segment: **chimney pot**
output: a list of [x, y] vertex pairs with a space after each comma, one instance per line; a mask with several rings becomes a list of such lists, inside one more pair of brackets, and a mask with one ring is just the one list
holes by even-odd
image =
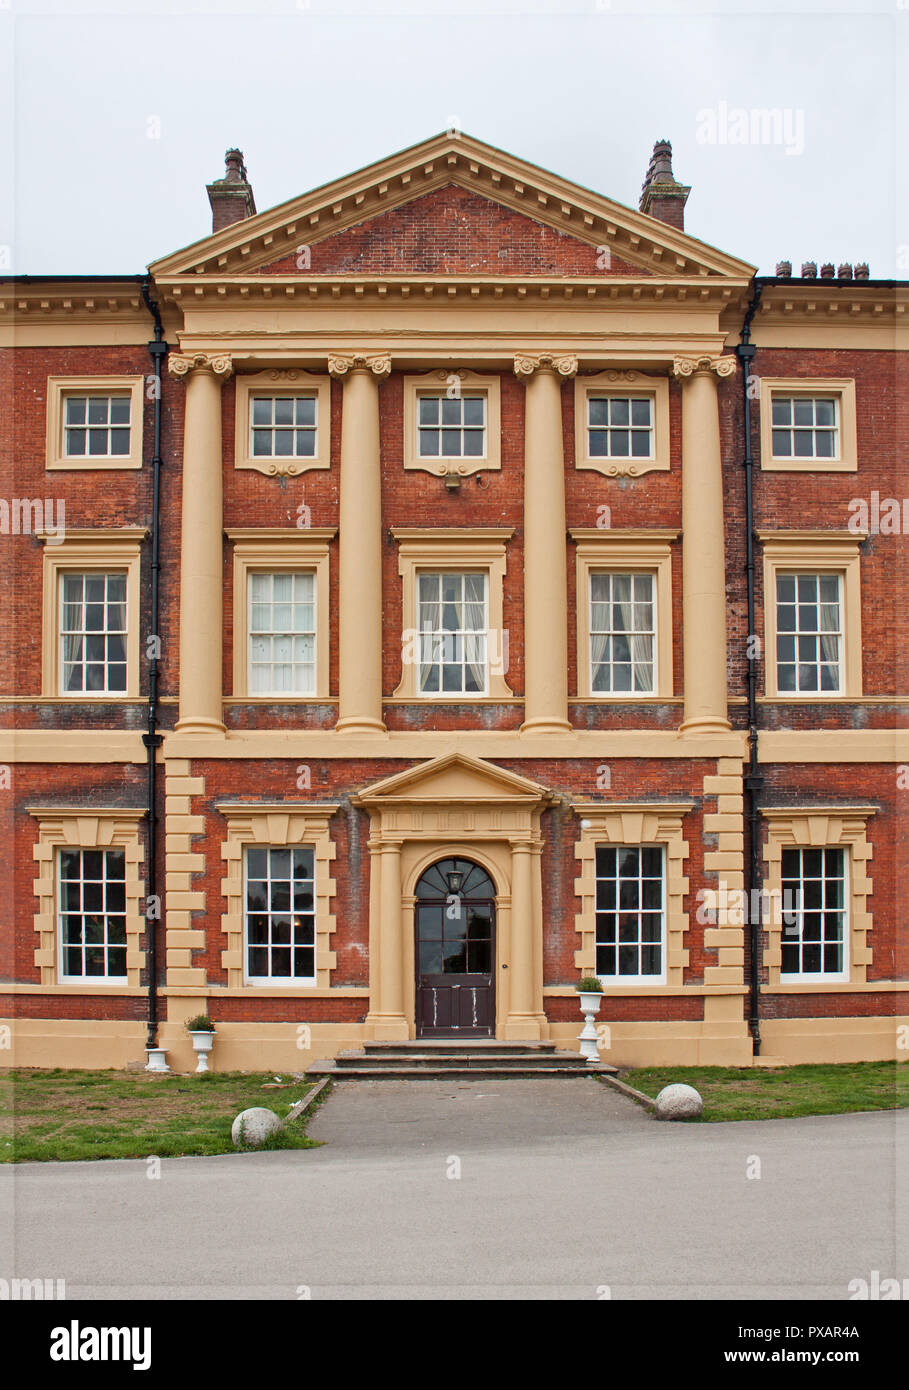
[[822, 263], [820, 274], [823, 279], [831, 279], [835, 278], [835, 266], [831, 263]]
[[652, 154], [639, 201], [639, 207], [642, 212], [680, 230], [684, 230], [684, 210], [691, 187], [682, 185], [675, 179], [672, 168], [672, 144], [666, 140], [658, 140], [654, 145]]
[[803, 278], [817, 278], [818, 270], [817, 263], [812, 261], [802, 263], [801, 274]]
[[854, 272], [856, 280], [868, 280], [870, 276], [869, 266], [868, 263], [856, 263]]
[[837, 279], [850, 280], [853, 278], [853, 266], [849, 263], [844, 263], [839, 265], [837, 272]]
[[792, 263], [789, 261], [781, 261], [776, 264], [776, 276], [782, 278], [791, 277], [792, 273]]
[[206, 186], [212, 211], [212, 231], [217, 232], [224, 228], [256, 214], [256, 209], [253, 191], [250, 185], [242, 151], [233, 147], [225, 152], [225, 176]]

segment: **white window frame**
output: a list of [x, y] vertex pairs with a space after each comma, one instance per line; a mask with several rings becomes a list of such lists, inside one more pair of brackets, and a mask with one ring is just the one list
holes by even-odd
[[[247, 572], [247, 686], [254, 698], [280, 701], [285, 698], [301, 699], [314, 698], [318, 689], [318, 573], [313, 569], [278, 569], [250, 568]], [[258, 579], [267, 578], [271, 580], [271, 596], [268, 602], [273, 612], [278, 601], [274, 597], [274, 581], [278, 578], [289, 578], [293, 587], [295, 579], [305, 577], [311, 579], [311, 598], [307, 601], [312, 610], [312, 626], [305, 632], [252, 629], [252, 611], [255, 603], [262, 601], [253, 599], [253, 586]], [[269, 637], [273, 642], [284, 636], [293, 642], [299, 637], [312, 639], [312, 662], [297, 664], [292, 655], [289, 664], [273, 659], [267, 663], [255, 662], [253, 658], [253, 643], [257, 637]], [[311, 667], [311, 689], [297, 690], [295, 686], [288, 690], [277, 689], [273, 684], [267, 689], [254, 688], [253, 673], [255, 666], [269, 666], [273, 682], [275, 667], [289, 665], [292, 679], [298, 665]], [[296, 601], [292, 595], [290, 602], [291, 609], [295, 606]]]
[[[145, 378], [141, 375], [49, 377], [47, 381], [46, 469], [54, 471], [141, 469], [143, 461], [143, 414]], [[71, 455], [66, 452], [65, 402], [70, 398], [83, 396], [128, 397], [130, 402], [130, 448], [126, 455]]]
[[[311, 462], [319, 456], [319, 434], [322, 427], [319, 412], [319, 396], [317, 391], [277, 391], [270, 392], [260, 389], [251, 391], [249, 397], [249, 437], [248, 442], [249, 456], [266, 463], [277, 460], [305, 461]], [[313, 432], [313, 453], [299, 453], [279, 454], [274, 450], [276, 432], [281, 429], [289, 429], [295, 434], [300, 430]], [[313, 406], [313, 425], [283, 425], [274, 421], [276, 403], [285, 400], [293, 401], [293, 412], [296, 417], [298, 401], [310, 401]], [[271, 401], [272, 422], [267, 425], [257, 424], [254, 419], [256, 403], [266, 400]], [[272, 452], [259, 454], [255, 449], [255, 431], [266, 429], [271, 433]], [[298, 441], [294, 438], [294, 446]]]
[[[102, 846], [58, 845], [54, 853], [54, 873], [56, 889], [57, 933], [57, 977], [61, 984], [96, 984], [126, 986], [129, 982], [129, 969], [130, 943], [128, 931], [130, 904], [128, 896], [130, 885], [126, 848], [123, 844]], [[67, 973], [65, 966], [68, 947], [64, 944], [64, 918], [73, 914], [63, 911], [62, 856], [64, 852], [79, 853], [83, 858], [80, 870], [84, 870], [84, 854], [98, 853], [104, 856], [105, 877], [100, 881], [105, 885], [104, 894], [106, 903], [106, 855], [111, 852], [122, 854], [124, 862], [124, 907], [122, 912], [109, 914], [103, 909], [99, 912], [79, 912], [84, 921], [85, 916], [103, 916], [105, 920], [105, 935], [103, 943], [97, 943], [105, 953], [105, 965], [109, 949], [107, 919], [109, 915], [122, 916], [124, 939], [115, 949], [121, 949], [127, 964], [123, 973], [115, 975], [107, 973], [96, 975]], [[78, 883], [85, 884], [84, 872], [80, 872]], [[84, 961], [87, 945], [83, 944], [80, 949]]]
[[[862, 696], [862, 639], [860, 534], [791, 530], [757, 532], [763, 547], [763, 610], [765, 694], [760, 699], [778, 702], [813, 703], [851, 700]], [[822, 575], [837, 574], [840, 578], [841, 666], [839, 692], [779, 691], [777, 680], [777, 625], [776, 578], [777, 573]]]
[[[104, 699], [127, 697], [129, 686], [129, 636], [131, 619], [129, 569], [70, 569], [58, 570], [57, 629], [58, 648], [57, 665], [60, 697], [90, 700], [96, 697]], [[80, 663], [69, 663], [82, 666], [83, 673], [88, 665], [102, 665], [104, 672], [104, 687], [95, 691], [89, 688], [65, 689], [66, 670], [65, 645], [68, 635], [79, 635], [87, 646], [88, 638], [102, 638], [105, 643], [105, 656], [102, 662], [89, 662], [85, 653]], [[85, 627], [86, 583], [89, 579], [103, 579], [105, 587], [104, 608], [106, 625], [108, 618], [108, 592], [110, 579], [121, 579], [123, 583], [124, 625], [122, 629], [110, 629], [106, 626], [102, 629], [90, 631]], [[66, 605], [64, 594], [67, 581], [78, 578], [82, 581], [82, 594], [83, 626], [79, 629], [65, 629], [64, 624], [64, 613]], [[122, 638], [124, 656], [122, 662], [112, 663], [107, 661], [106, 646], [109, 636], [118, 636]], [[111, 689], [109, 683], [111, 665], [122, 665], [124, 682], [122, 689]]]
[[[296, 476], [317, 469], [329, 469], [331, 465], [331, 378], [326, 374], [318, 374], [296, 369], [270, 369], [256, 373], [239, 373], [235, 380], [234, 468], [238, 470], [253, 470], [271, 477]], [[252, 402], [255, 397], [316, 397], [316, 434], [314, 455], [254, 455], [252, 451]]]
[[[781, 855], [789, 851], [797, 851], [801, 854], [799, 884], [804, 885], [804, 851], [818, 850], [826, 857], [827, 853], [833, 851], [842, 855], [843, 868], [842, 883], [842, 966], [838, 972], [800, 970], [796, 972], [785, 972], [780, 965], [779, 980], [781, 984], [818, 983], [840, 983], [850, 980], [851, 963], [849, 958], [851, 927], [851, 869], [849, 847], [845, 845], [817, 845], [783, 845]], [[782, 904], [783, 920], [780, 938], [780, 950], [794, 937], [788, 936], [789, 929], [785, 920], [789, 907], [784, 896]], [[805, 947], [802, 938], [802, 911], [799, 911], [797, 939], [801, 942], [802, 953]], [[783, 877], [781, 863], [780, 872], [780, 882], [785, 895], [785, 881]], [[826, 876], [822, 881], [825, 885], [826, 898]]]
[[[416, 687], [419, 698], [431, 701], [440, 698], [468, 701], [488, 697], [490, 686], [489, 618], [490, 610], [490, 578], [488, 570], [481, 567], [463, 570], [451, 568], [432, 569], [427, 567], [416, 570], [416, 588], [417, 641], [419, 645], [419, 658], [417, 664]], [[463, 597], [468, 575], [480, 577], [483, 584], [484, 627], [474, 630], [461, 628], [456, 631], [442, 628], [428, 632], [421, 624], [422, 605], [426, 601], [421, 598], [422, 581], [429, 578], [438, 579], [440, 592], [439, 609], [444, 609], [446, 601], [442, 596], [445, 580], [455, 578], [460, 580], [461, 599], [455, 601], [463, 605], [469, 601]], [[444, 644], [460, 638], [463, 653], [468, 635], [482, 639], [484, 681], [482, 688], [475, 691], [465, 689], [463, 684], [469, 663], [464, 653], [459, 663], [445, 660]], [[460, 665], [463, 686], [458, 690], [445, 689], [441, 684], [445, 666]], [[428, 636], [433, 643], [442, 642], [443, 649], [438, 661], [423, 662], [423, 645]], [[422, 683], [424, 669], [439, 667], [439, 689], [424, 689]]]
[[[798, 472], [856, 472], [858, 467], [857, 448], [857, 423], [854, 379], [792, 378], [761, 377], [759, 381], [760, 401], [761, 471]], [[833, 458], [784, 456], [774, 454], [772, 413], [773, 399], [833, 399], [836, 403], [837, 428], [836, 437], [837, 452]]]
[[[273, 988], [283, 986], [296, 987], [316, 986], [318, 980], [318, 921], [316, 846], [312, 843], [303, 842], [290, 845], [272, 845], [246, 844], [243, 854], [243, 968], [245, 985]], [[267, 886], [267, 906], [264, 913], [269, 922], [269, 939], [265, 948], [269, 953], [269, 963], [275, 946], [271, 937], [271, 919], [280, 913], [271, 908], [270, 890], [273, 880], [271, 873], [271, 855], [273, 851], [286, 852], [291, 856], [291, 902], [287, 914], [291, 921], [291, 943], [287, 946], [278, 945], [277, 949], [288, 949], [293, 966], [293, 906], [292, 901], [294, 880], [292, 862], [295, 850], [308, 851], [312, 857], [313, 870], [311, 879], [300, 880], [312, 884], [313, 908], [311, 914], [313, 921], [313, 942], [304, 949], [311, 949], [313, 954], [313, 970], [309, 975], [253, 975], [249, 968], [249, 957], [251, 950], [257, 947], [249, 941], [248, 862], [250, 850], [263, 851], [267, 856], [267, 875], [264, 881]]]
[[[227, 530], [225, 534], [233, 544], [233, 564], [232, 693], [227, 702], [282, 704], [324, 701], [329, 699], [330, 622], [329, 607], [330, 577], [330, 546], [337, 534], [337, 527], [321, 528], [240, 528]], [[275, 694], [252, 693], [249, 687], [249, 659], [250, 645], [249, 614], [250, 574], [263, 572], [274, 573], [308, 572], [315, 576], [315, 693], [279, 692]]]
[[[645, 391], [636, 396], [632, 391], [627, 394], [605, 390], [599, 393], [589, 389], [586, 394], [587, 418], [586, 456], [610, 461], [619, 460], [626, 462], [651, 462], [655, 457], [655, 440], [656, 430], [654, 393]], [[649, 423], [646, 427], [648, 450], [643, 454], [612, 452], [612, 433], [617, 432], [628, 432], [630, 449], [632, 444], [632, 436], [635, 431], [640, 433], [644, 427], [632, 424], [633, 405], [641, 401], [648, 405]], [[610, 423], [603, 425], [594, 425], [591, 421], [591, 407], [596, 403], [606, 403]], [[629, 420], [626, 425], [611, 423], [613, 406], [620, 402], [628, 405]], [[592, 433], [606, 433], [608, 449], [606, 453], [594, 452], [590, 445]]]
[[[776, 625], [773, 656], [776, 669], [776, 686], [781, 695], [789, 695], [801, 700], [818, 696], [827, 697], [843, 695], [845, 663], [844, 577], [840, 572], [797, 570], [788, 570], [781, 566], [774, 572]], [[815, 583], [818, 596], [815, 604], [817, 628], [803, 632], [797, 627], [793, 630], [781, 631], [779, 623], [780, 606], [795, 607], [798, 622], [798, 610], [802, 605], [799, 598], [799, 581], [803, 579], [812, 579]], [[837, 658], [836, 662], [837, 684], [833, 689], [822, 689], [820, 685], [811, 689], [798, 689], [800, 666], [809, 665], [817, 670], [819, 682], [821, 666], [833, 664], [822, 660], [822, 636], [835, 636], [837, 640]], [[834, 634], [820, 632], [821, 607], [831, 605], [822, 603], [820, 596], [821, 580], [835, 580], [837, 587], [836, 605], [839, 624]], [[803, 637], [811, 637], [815, 642], [818, 655], [814, 662], [803, 662], [799, 655], [799, 639]], [[784, 579], [795, 580], [795, 600], [793, 604], [781, 604], [779, 596], [779, 582]], [[795, 690], [782, 690], [780, 683], [780, 666], [795, 666]], [[778, 652], [780, 638], [791, 638], [795, 645], [795, 655], [792, 661], [781, 661]]]
[[[616, 877], [617, 893], [615, 914], [617, 935], [616, 940], [617, 960], [622, 943], [618, 939], [620, 909], [618, 898], [620, 879], [619, 875], [619, 857], [625, 848], [640, 851], [644, 849], [655, 849], [660, 853], [661, 870], [660, 874], [661, 896], [660, 919], [660, 953], [661, 969], [659, 974], [601, 974], [598, 969], [594, 971], [604, 986], [629, 985], [665, 985], [667, 981], [667, 949], [668, 941], [667, 918], [667, 856], [665, 843], [616, 844], [609, 842], [598, 842], [595, 846], [593, 864], [594, 888], [595, 899], [594, 904], [594, 953], [604, 944], [599, 942], [597, 918], [603, 910], [596, 907], [596, 886], [602, 880], [596, 870], [596, 850], [607, 849], [616, 851]], [[637, 909], [627, 909], [638, 913], [638, 937], [636, 943], [623, 943], [629, 945], [634, 944], [639, 955], [642, 949], [640, 917], [644, 909], [639, 905]], [[642, 882], [639, 863], [638, 883]]]
[[[587, 657], [589, 676], [589, 687], [594, 698], [608, 698], [613, 700], [632, 699], [656, 699], [659, 688], [659, 624], [657, 582], [658, 576], [656, 571], [641, 568], [624, 570], [592, 567], [588, 571], [588, 638]], [[632, 604], [639, 602], [634, 597], [634, 580], [646, 578], [650, 581], [650, 603], [652, 618], [651, 629], [646, 633], [628, 635], [648, 635], [651, 640], [651, 686], [647, 690], [631, 688], [627, 691], [614, 688], [603, 690], [595, 688], [595, 665], [593, 655], [593, 644], [595, 636], [604, 634], [595, 632], [593, 618], [594, 602], [593, 591], [595, 579], [607, 577], [610, 581], [610, 593], [617, 578], [626, 577], [632, 580]], [[633, 678], [635, 666], [633, 657], [630, 665]], [[616, 635], [611, 629], [607, 635], [614, 639]], [[612, 597], [608, 602], [612, 605], [617, 601]], [[608, 669], [614, 670], [615, 664], [614, 660]]]
[[[404, 377], [404, 470], [421, 470], [440, 477], [451, 474], [463, 476], [475, 473], [501, 469], [501, 430], [500, 379], [497, 375], [485, 376], [469, 371], [440, 369], [423, 375]], [[420, 452], [419, 429], [419, 400], [425, 396], [436, 397], [483, 396], [486, 402], [485, 410], [484, 452], [482, 456], [450, 455], [424, 455]]]
[[[594, 470], [608, 477], [635, 477], [653, 471], [670, 471], [669, 377], [630, 370], [610, 369], [589, 375], [579, 374], [575, 379], [575, 467], [579, 470]], [[649, 456], [617, 455], [591, 455], [589, 447], [589, 400], [605, 398], [632, 399], [650, 398], [651, 404], [651, 436]]]

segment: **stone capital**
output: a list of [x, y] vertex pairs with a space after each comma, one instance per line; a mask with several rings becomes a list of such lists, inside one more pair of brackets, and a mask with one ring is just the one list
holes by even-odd
[[514, 362], [514, 371], [519, 378], [524, 377], [529, 378], [536, 372], [540, 370], [550, 370], [562, 377], [569, 378], [576, 375], [578, 368], [578, 361], [576, 355], [522, 354], [515, 357]]
[[391, 370], [391, 359], [388, 353], [382, 354], [331, 354], [328, 358], [328, 370], [331, 377], [343, 378], [355, 371], [368, 371], [380, 381], [388, 376]]
[[715, 372], [718, 377], [728, 377], [734, 374], [736, 367], [735, 357], [728, 355], [722, 355], [714, 357], [706, 354], [695, 357], [675, 357], [673, 361], [673, 375], [684, 379], [689, 378], [699, 373], [708, 373]]
[[197, 352], [190, 354], [171, 353], [168, 357], [168, 369], [171, 375], [179, 379], [184, 379], [193, 371], [208, 371], [225, 382], [233, 373], [233, 365], [231, 357], [227, 354], [212, 354]]

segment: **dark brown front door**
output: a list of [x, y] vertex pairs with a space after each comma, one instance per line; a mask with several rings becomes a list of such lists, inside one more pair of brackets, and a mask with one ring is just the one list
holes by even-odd
[[[416, 1008], [417, 1035], [421, 1037], [489, 1037], [495, 1033], [494, 969], [495, 947], [495, 888], [485, 871], [468, 860], [448, 859], [433, 865], [418, 883], [415, 926], [417, 971]], [[459, 874], [458, 892], [450, 891]]]

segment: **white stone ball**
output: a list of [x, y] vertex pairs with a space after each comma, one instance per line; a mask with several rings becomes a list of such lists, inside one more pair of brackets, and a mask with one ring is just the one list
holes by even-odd
[[231, 1135], [234, 1146], [240, 1148], [259, 1147], [275, 1132], [281, 1127], [279, 1117], [271, 1110], [265, 1107], [253, 1107], [240, 1112], [233, 1121]]
[[686, 1084], [676, 1083], [664, 1087], [656, 1098], [656, 1118], [666, 1120], [685, 1120], [699, 1117], [703, 1111], [703, 1101], [696, 1089]]

